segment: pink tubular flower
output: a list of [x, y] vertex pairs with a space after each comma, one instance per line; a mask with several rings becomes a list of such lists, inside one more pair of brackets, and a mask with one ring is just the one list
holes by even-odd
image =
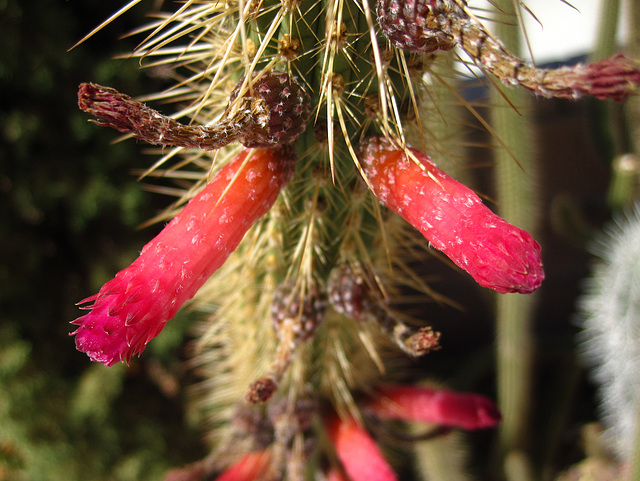
[[[381, 452], [377, 444], [364, 428], [359, 425], [357, 421], [351, 418], [342, 419], [337, 416], [328, 423], [328, 434], [335, 448], [336, 453], [349, 477], [354, 481], [397, 481], [397, 477]], [[334, 479], [340, 479], [337, 472]]]
[[347, 475], [337, 468], [334, 467], [329, 470], [326, 477], [326, 481], [352, 481], [346, 476]]
[[261, 476], [267, 471], [271, 460], [271, 451], [266, 450], [264, 451], [254, 452], [247, 454], [217, 477], [215, 481], [251, 481], [263, 479]]
[[368, 411], [379, 418], [423, 422], [471, 430], [494, 427], [500, 422], [501, 416], [495, 404], [489, 399], [481, 395], [473, 393], [463, 393], [447, 390], [409, 386], [397, 386], [387, 385], [378, 390], [378, 394], [370, 400], [367, 406]]
[[443, 252], [458, 266], [469, 273], [479, 284], [501, 293], [517, 292], [522, 293], [531, 293], [539, 287], [544, 277], [539, 245], [527, 232], [508, 223], [490, 211], [473, 191], [446, 175], [423, 153], [410, 148], [411, 157], [404, 151], [396, 148], [383, 138], [374, 137], [366, 140], [360, 149], [359, 160], [376, 196], [387, 207], [401, 216], [424, 235], [435, 248]]
[[[408, 386], [385, 385], [379, 388], [363, 407], [363, 412], [383, 420], [393, 419], [434, 424], [445, 427], [454, 427], [470, 430], [494, 427], [501, 421], [501, 415], [493, 402], [484, 396], [472, 393], [459, 393], [454, 391]], [[397, 477], [384, 457], [375, 441], [357, 421], [352, 418], [343, 419], [335, 415], [327, 424], [327, 432], [345, 471], [351, 481], [396, 481]], [[328, 472], [328, 481], [345, 481], [345, 476], [335, 467]]]
[[282, 188], [293, 175], [296, 157], [292, 147], [277, 147], [243, 151], [231, 162], [220, 170], [213, 180], [145, 247], [132, 265], [118, 273], [115, 278], [105, 284], [98, 293], [82, 302], [92, 302], [86, 315], [71, 323], [81, 326], [74, 332], [77, 349], [88, 354], [92, 360], [110, 366], [119, 361], [129, 361], [133, 354], [141, 353], [148, 342], [160, 332], [168, 320], [172, 318], [183, 303], [192, 298], [205, 281], [219, 268], [238, 245], [251, 225], [271, 208]]

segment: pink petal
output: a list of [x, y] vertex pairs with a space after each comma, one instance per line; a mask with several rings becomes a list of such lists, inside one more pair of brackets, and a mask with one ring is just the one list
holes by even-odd
[[376, 416], [383, 419], [398, 419], [408, 421], [415, 421], [462, 428], [468, 430], [487, 428], [496, 426], [501, 421], [501, 415], [496, 406], [491, 400], [479, 394], [458, 392], [447, 390], [427, 388], [412, 386], [393, 386], [387, 385], [380, 389], [377, 394], [366, 407]]
[[328, 424], [328, 434], [333, 443], [338, 457], [352, 481], [397, 481], [396, 475], [382, 454], [377, 444], [366, 431], [353, 419], [341, 419], [337, 417]]
[[349, 477], [343, 472], [340, 470], [336, 468], [332, 468], [328, 473], [326, 479], [326, 481], [351, 481]]
[[186, 206], [161, 232], [158, 236], [146, 245], [137, 259], [103, 286], [97, 295], [88, 297], [90, 313], [72, 322], [80, 326], [72, 335], [76, 335], [76, 349], [87, 353], [91, 359], [109, 366], [119, 361], [129, 361], [132, 356], [143, 351], [147, 343], [161, 331], [168, 320], [172, 318], [183, 303], [192, 298], [205, 281], [219, 268], [238, 245], [251, 225], [271, 208], [282, 188], [292, 176], [295, 164], [295, 154], [291, 147], [283, 148], [244, 150], [230, 163], [221, 169], [214, 179], [197, 195]]
[[502, 293], [514, 292], [531, 293], [539, 287], [544, 278], [539, 244], [525, 231], [506, 222], [487, 208], [473, 191], [445, 174], [424, 154], [411, 148], [412, 158], [382, 138], [369, 138], [363, 145], [360, 151], [359, 160], [376, 196], [387, 207], [400, 215], [423, 234], [435, 248], [447, 255], [454, 263], [467, 272], [481, 285]]
[[261, 479], [261, 477], [268, 468], [271, 461], [271, 455], [270, 451], [262, 451], [247, 454], [217, 477], [215, 481], [251, 481]]

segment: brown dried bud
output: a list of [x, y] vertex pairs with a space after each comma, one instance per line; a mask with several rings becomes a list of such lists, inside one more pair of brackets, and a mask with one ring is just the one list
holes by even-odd
[[637, 63], [620, 54], [590, 64], [550, 69], [540, 69], [525, 62], [505, 49], [474, 16], [467, 13], [466, 2], [459, 0], [377, 0], [377, 16], [383, 32], [392, 44], [398, 48], [412, 52], [433, 52], [452, 49], [457, 44], [480, 66], [510, 86], [519, 85], [541, 96], [574, 99], [589, 95], [601, 100], [608, 99], [623, 101], [640, 85], [640, 70]]
[[[589, 64], [564, 67], [554, 70], [540, 70], [536, 73], [532, 68], [533, 76], [522, 78], [522, 84], [531, 90], [544, 96], [561, 97], [575, 99], [587, 95], [592, 96], [600, 100], [611, 99], [618, 102], [624, 101], [640, 84], [640, 65], [622, 54], [618, 54]], [[527, 81], [531, 82], [531, 88], [526, 83]]]
[[[303, 295], [290, 284], [286, 283], [281, 285], [274, 294], [271, 307], [272, 319], [275, 330], [281, 342], [290, 337], [295, 344], [305, 342], [313, 337], [324, 318], [327, 306], [326, 295], [317, 288]], [[290, 334], [284, 331], [292, 330]]]
[[367, 316], [372, 314], [375, 309], [369, 292], [370, 288], [364, 278], [360, 268], [353, 268], [346, 264], [343, 264], [332, 269], [329, 278], [327, 289], [330, 303], [334, 310], [339, 313], [357, 320], [362, 320], [363, 315]]
[[153, 144], [210, 150], [218, 149], [233, 142], [238, 141], [251, 148], [276, 146], [292, 142], [305, 130], [310, 114], [310, 97], [296, 79], [285, 73], [273, 72], [263, 73], [247, 86], [243, 95], [238, 97], [245, 82], [241, 80], [231, 94], [229, 106], [221, 120], [213, 126], [185, 125], [148, 107], [115, 89], [90, 83], [81, 83], [78, 93], [78, 104], [80, 109], [98, 117], [97, 124], [111, 127], [123, 133], [131, 133], [140, 140]]
[[440, 332], [433, 331], [432, 327], [423, 327], [414, 334], [403, 340], [407, 350], [417, 356], [423, 355], [435, 350], [440, 350], [439, 340], [441, 335]]
[[439, 349], [438, 343], [440, 336], [440, 332], [435, 332], [429, 327], [420, 328], [417, 332], [401, 321], [398, 314], [393, 312], [387, 305], [383, 295], [374, 281], [374, 276], [358, 264], [352, 266], [348, 264], [343, 264], [334, 268], [330, 274], [327, 289], [331, 307], [337, 312], [361, 322], [374, 322], [389, 334], [394, 343], [404, 352], [412, 356], [420, 356]]
[[445, 9], [446, 2], [430, 0], [377, 0], [377, 12], [378, 20], [384, 34], [395, 47], [408, 51], [425, 53], [450, 50], [455, 46], [456, 41], [450, 31], [449, 25], [450, 21], [448, 16], [450, 9]]
[[257, 404], [266, 402], [275, 392], [277, 389], [277, 385], [276, 381], [269, 377], [264, 377], [252, 383], [249, 388], [249, 391], [246, 396], [246, 401], [252, 404]]
[[226, 112], [234, 112], [229, 118], [237, 121], [240, 134], [240, 141], [247, 147], [265, 147], [293, 142], [305, 130], [310, 114], [310, 97], [299, 83], [295, 77], [290, 77], [287, 73], [271, 71], [266, 73], [255, 74], [256, 79], [240, 99], [241, 106], [239, 112], [236, 105], [238, 96], [241, 92], [245, 80], [241, 80], [231, 94], [229, 106]]

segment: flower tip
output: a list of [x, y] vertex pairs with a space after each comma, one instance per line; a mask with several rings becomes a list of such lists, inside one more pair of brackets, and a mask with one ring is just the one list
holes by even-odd
[[618, 54], [611, 57], [589, 64], [585, 68], [585, 76], [584, 83], [587, 87], [588, 93], [598, 99], [603, 100], [611, 99], [617, 102], [623, 102], [637, 89], [640, 84], [640, 66], [637, 61], [631, 59], [622, 54]]
[[501, 294], [511, 293], [530, 294], [537, 290], [541, 285], [545, 277], [542, 263], [532, 265], [525, 273], [515, 273], [511, 278], [506, 281], [504, 285], [495, 284], [495, 278], [492, 283], [484, 284], [480, 281], [479, 283], [491, 288]]
[[104, 101], [107, 97], [112, 96], [113, 90], [109, 88], [100, 86], [96, 84], [88, 82], [84, 82], [79, 85], [77, 96], [78, 100], [78, 106], [82, 111], [91, 112], [95, 103], [99, 101]]
[[527, 294], [533, 293], [535, 291], [540, 287], [545, 278], [545, 274], [542, 262], [540, 256], [540, 247], [536, 241], [537, 250], [534, 251], [536, 259], [532, 262], [528, 263], [527, 269], [522, 273], [518, 275], [519, 279], [519, 282], [515, 284], [510, 292], [516, 293]]
[[541, 285], [545, 278], [544, 272], [542, 268], [542, 264], [540, 264], [539, 269], [535, 272], [529, 273], [526, 277], [525, 281], [518, 286], [513, 292], [524, 294], [528, 294], [532, 293], [538, 289]]
[[[105, 351], [104, 347], [100, 347], [103, 344], [96, 334], [93, 329], [81, 326], [68, 335], [75, 336], [75, 344], [78, 351], [85, 353], [89, 357], [91, 361], [101, 363], [108, 367], [112, 366], [123, 359]], [[74, 323], [78, 323], [79, 320], [72, 322]]]
[[494, 214], [489, 212], [490, 220], [498, 226], [495, 233], [490, 232], [486, 235], [481, 232], [477, 232], [477, 239], [481, 239], [475, 245], [477, 260], [476, 264], [466, 269], [481, 286], [489, 288], [501, 294], [511, 293], [530, 294], [540, 287], [545, 277], [541, 253], [541, 246], [528, 232], [508, 223]]
[[487, 397], [473, 393], [466, 393], [428, 387], [392, 385], [388, 385], [379, 389], [378, 395], [372, 398], [368, 405], [369, 410], [380, 419], [396, 419], [414, 422], [422, 422], [470, 430], [482, 429], [494, 427], [501, 421], [502, 417], [495, 403]]
[[90, 96], [90, 93], [92, 89], [92, 84], [87, 82], [82, 82], [79, 86], [77, 96], [78, 101], [78, 105], [81, 110], [85, 111], [87, 107], [87, 100]]
[[426, 154], [414, 149], [408, 149], [413, 158], [409, 158], [407, 151], [398, 148], [382, 137], [370, 137], [360, 145], [359, 158], [364, 172], [374, 193], [382, 204], [398, 214], [423, 234], [433, 247], [448, 256], [455, 264], [473, 277], [480, 285], [502, 293], [530, 293], [537, 289], [544, 278], [541, 256], [541, 247], [527, 232], [505, 221], [491, 211], [472, 190], [448, 176], [436, 166]]
[[476, 412], [477, 424], [474, 428], [478, 429], [491, 428], [497, 426], [502, 420], [502, 415], [494, 402], [489, 399], [482, 396], [476, 396], [475, 403], [476, 401]]
[[342, 419], [337, 415], [327, 423], [327, 432], [334, 446], [337, 455], [348, 477], [354, 481], [397, 481], [396, 475], [384, 457], [378, 445], [363, 427], [353, 418]]
[[268, 471], [272, 460], [272, 455], [270, 450], [262, 450], [264, 451], [252, 452], [247, 454], [229, 467], [216, 478], [216, 481], [253, 481], [257, 479], [262, 479], [261, 475]]

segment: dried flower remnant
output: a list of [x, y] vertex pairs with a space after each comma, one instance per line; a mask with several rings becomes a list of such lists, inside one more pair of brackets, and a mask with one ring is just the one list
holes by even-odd
[[633, 61], [622, 54], [617, 55], [588, 64], [561, 68], [553, 73], [559, 77], [563, 77], [570, 88], [574, 90], [574, 97], [584, 94], [589, 95], [601, 100], [611, 99], [620, 102], [624, 101], [632, 91], [636, 90], [640, 84], [640, 66], [637, 61]]
[[149, 340], [158, 335], [168, 320], [172, 318], [183, 303], [192, 298], [205, 281], [221, 266], [241, 241], [247, 231], [274, 203], [280, 191], [292, 176], [295, 168], [296, 155], [291, 148], [285, 147], [241, 151], [233, 161], [222, 168], [211, 182], [185, 206], [183, 210], [163, 229], [161, 233], [143, 248], [141, 254], [132, 265], [118, 273], [115, 278], [105, 284], [97, 294], [83, 301], [93, 303], [85, 307], [90, 313], [74, 321], [80, 327], [71, 334], [76, 335], [76, 347], [89, 355], [91, 359], [109, 366], [120, 361], [129, 361], [132, 355], [142, 352]]
[[489, 210], [473, 191], [444, 174], [425, 154], [413, 149], [406, 152], [393, 146], [383, 138], [368, 138], [361, 147], [359, 157], [363, 170], [377, 197], [386, 206], [400, 215], [423, 234], [435, 248], [447, 255], [454, 263], [467, 272], [481, 285], [502, 293], [531, 293], [540, 286], [544, 278], [539, 244], [525, 231], [509, 224]]
[[638, 63], [620, 54], [590, 64], [552, 69], [540, 69], [528, 64], [505, 49], [501, 44], [468, 9], [465, 0], [377, 0], [377, 10], [378, 20], [384, 34], [395, 47], [411, 52], [432, 52], [450, 50], [458, 44], [477, 65], [485, 69], [510, 86], [520, 85], [541, 96], [575, 99], [585, 96], [593, 96], [601, 100], [608, 99], [623, 102], [640, 84], [640, 69]]
[[246, 397], [247, 401], [254, 404], [266, 402], [275, 392], [278, 385], [287, 371], [299, 347], [312, 339], [324, 319], [327, 307], [326, 296], [317, 286], [305, 293], [297, 289], [290, 283], [284, 283], [279, 286], [274, 293], [271, 305], [271, 313], [273, 326], [278, 340], [278, 346], [274, 356], [274, 360], [267, 375], [251, 384], [249, 391]]
[[440, 333], [435, 331], [430, 327], [422, 327], [416, 331], [412, 329], [399, 319], [399, 314], [391, 311], [384, 297], [374, 279], [372, 273], [367, 273], [365, 268], [357, 263], [353, 265], [344, 264], [334, 267], [329, 276], [327, 290], [330, 304], [335, 311], [343, 315], [362, 322], [374, 322], [390, 335], [395, 344], [407, 354], [411, 356], [421, 356], [440, 348], [439, 343]]
[[245, 147], [265, 147], [293, 142], [305, 129], [310, 113], [310, 98], [295, 77], [291, 77], [286, 73], [271, 71], [254, 76], [250, 83], [241, 78], [231, 94], [229, 104], [222, 118], [214, 126], [184, 125], [111, 88], [89, 83], [81, 83], [78, 93], [78, 104], [81, 110], [91, 113], [100, 119], [97, 124], [114, 128], [122, 133], [132, 133], [135, 137], [148, 143], [208, 150], [215, 150], [239, 140]]

